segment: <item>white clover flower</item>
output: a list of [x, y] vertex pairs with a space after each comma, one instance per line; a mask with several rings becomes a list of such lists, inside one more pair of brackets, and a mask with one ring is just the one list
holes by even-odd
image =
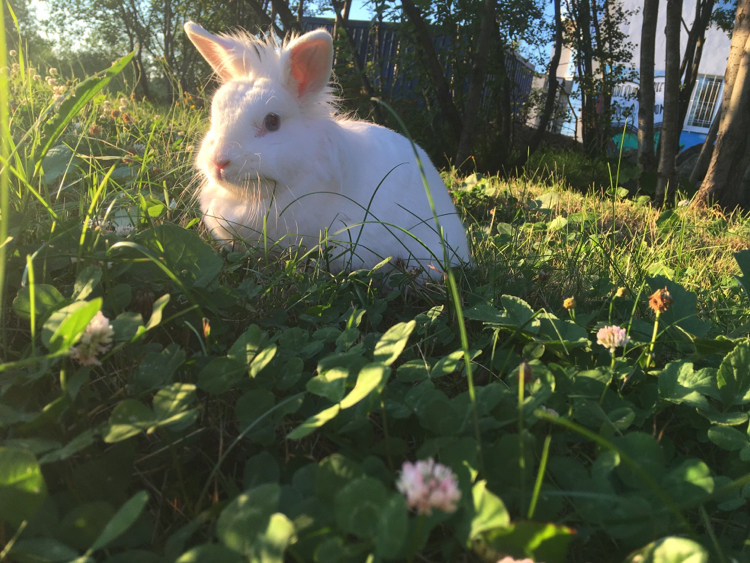
[[120, 112], [124, 112], [128, 110], [127, 106], [123, 105], [122, 104], [119, 108]]
[[631, 341], [625, 329], [615, 325], [602, 327], [597, 333], [597, 343], [609, 349], [610, 354], [613, 356], [617, 347], [625, 346]]
[[41, 76], [39, 74], [35, 74], [33, 77], [33, 80], [39, 82], [41, 81]]
[[55, 68], [53, 67], [49, 69], [49, 72], [50, 76], [57, 76], [58, 74], [58, 70]]
[[10, 57], [16, 57], [17, 55], [17, 51], [13, 49], [12, 48], [9, 52]]
[[13, 73], [17, 73], [19, 71], [20, 67], [21, 66], [17, 63], [13, 63], [11, 66], [11, 69]]
[[120, 225], [122, 226], [117, 226], [115, 230], [115, 234], [120, 237], [126, 237], [134, 230], [134, 226], [132, 225]]
[[450, 468], [429, 458], [425, 461], [418, 461], [414, 464], [405, 461], [396, 485], [397, 489], [406, 496], [408, 506], [421, 515], [430, 515], [434, 507], [448, 513], [454, 512], [461, 497], [461, 493], [458, 487], [457, 479]]
[[119, 101], [121, 106], [127, 106], [127, 105], [129, 101], [127, 98], [121, 98]]
[[87, 326], [77, 345], [70, 348], [70, 357], [78, 362], [82, 365], [102, 365], [96, 356], [105, 353], [110, 349], [114, 332], [111, 326], [108, 318], [99, 311], [97, 313]]
[[112, 106], [112, 104], [110, 101], [106, 101], [106, 99], [102, 104], [103, 109], [108, 111], [111, 110]]

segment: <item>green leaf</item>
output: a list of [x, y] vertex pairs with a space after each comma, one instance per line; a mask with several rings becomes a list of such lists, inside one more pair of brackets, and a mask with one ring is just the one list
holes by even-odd
[[[190, 231], [171, 223], [165, 223], [139, 233], [134, 241], [150, 250], [155, 256], [163, 259], [165, 265], [174, 275], [185, 283], [200, 288], [206, 287], [217, 277], [223, 266], [223, 260], [196, 232]], [[148, 268], [156, 277], [164, 277], [163, 273], [156, 265], [148, 264]]]
[[629, 555], [624, 563], [709, 563], [710, 560], [708, 551], [700, 544], [690, 539], [678, 537], [667, 537], [648, 544], [643, 548]]
[[95, 440], [97, 433], [94, 429], [88, 429], [77, 436], [65, 446], [48, 453], [41, 458], [39, 463], [44, 464], [66, 459], [69, 457], [91, 445]]
[[693, 370], [693, 363], [680, 361], [678, 362], [670, 362], [658, 376], [658, 382], [659, 394], [662, 399], [678, 404], [685, 403], [702, 410], [709, 410], [710, 406], [704, 395], [719, 399], [713, 370], [706, 368], [697, 371]]
[[362, 468], [353, 460], [341, 454], [336, 453], [324, 458], [318, 465], [318, 469], [315, 475], [314, 491], [316, 496], [327, 503], [329, 502], [332, 504], [337, 493], [348, 483], [364, 474]]
[[717, 375], [717, 383], [722, 400], [725, 406], [746, 404], [750, 402], [750, 343], [743, 342], [724, 358], [719, 368]]
[[197, 384], [198, 388], [212, 394], [219, 395], [227, 392], [238, 385], [245, 377], [246, 369], [245, 365], [235, 360], [228, 357], [219, 357], [213, 359], [210, 363], [203, 368], [198, 375]]
[[89, 302], [77, 302], [82, 304], [74, 310], [72, 306], [66, 308], [69, 312], [58, 326], [50, 338], [48, 347], [51, 353], [66, 351], [76, 342], [83, 333], [89, 323], [97, 313], [101, 310], [102, 300], [100, 297]]
[[253, 553], [254, 544], [258, 536], [266, 532], [272, 516], [276, 511], [278, 506], [281, 490], [278, 484], [264, 484], [246, 491], [238, 496], [224, 508], [219, 517], [216, 526], [216, 533], [222, 543], [227, 547], [239, 553], [246, 555]]
[[667, 474], [661, 484], [672, 499], [679, 499], [679, 503], [689, 503], [701, 499], [714, 491], [715, 484], [711, 473], [711, 469], [702, 461], [695, 459], [687, 459]]
[[100, 267], [94, 266], [92, 265], [85, 268], [79, 273], [75, 282], [72, 298], [76, 301], [85, 300], [99, 284], [102, 277], [102, 271]]
[[61, 563], [68, 562], [75, 559], [80, 555], [78, 551], [74, 550], [65, 544], [51, 537], [39, 537], [31, 539], [22, 539], [14, 544], [10, 552], [11, 560], [26, 561], [32, 561], [42, 563]]
[[149, 352], [145, 355], [138, 368], [136, 379], [139, 389], [143, 390], [147, 390], [164, 385], [172, 381], [174, 374], [184, 363], [186, 359], [186, 354], [177, 344], [173, 343], [160, 352]]
[[557, 342], [565, 346], [559, 346], [555, 349], [563, 352], [566, 348], [569, 350], [576, 347], [588, 347], [590, 343], [586, 329], [570, 320], [562, 320], [550, 313], [542, 312], [538, 317], [540, 324], [540, 329], [538, 336], [543, 339], [547, 347], [553, 346]]
[[145, 431], [154, 424], [155, 420], [153, 412], [145, 405], [139, 401], [132, 399], [126, 399], [117, 405], [113, 410], [110, 416], [108, 424], [103, 432], [103, 438], [106, 443], [115, 443], [126, 439]]
[[346, 381], [349, 375], [349, 371], [344, 368], [335, 367], [321, 373], [307, 382], [306, 388], [310, 393], [327, 398], [330, 402], [337, 403], [344, 397]]
[[383, 382], [386, 381], [390, 373], [390, 369], [379, 363], [366, 364], [360, 371], [355, 386], [352, 390], [341, 402], [341, 409], [347, 409], [357, 404], [366, 397]]
[[68, 512], [63, 519], [56, 534], [57, 537], [73, 547], [80, 549], [86, 549], [95, 542], [98, 537], [102, 534], [107, 524], [114, 515], [115, 511], [111, 504], [101, 501], [97, 501], [78, 505]]
[[286, 390], [291, 387], [300, 379], [304, 365], [304, 361], [298, 357], [293, 357], [284, 364], [284, 367], [279, 370], [276, 375], [276, 387], [280, 390]]
[[246, 559], [236, 552], [219, 544], [213, 544], [209, 543], [195, 547], [184, 553], [174, 563], [243, 563]]
[[[430, 378], [432, 379], [442, 377], [455, 372], [465, 365], [464, 354], [462, 349], [455, 351], [439, 360], [433, 367], [430, 372]], [[483, 352], [480, 350], [469, 350], [469, 357], [472, 361], [479, 356]]]
[[708, 438], [714, 443], [723, 449], [731, 451], [740, 450], [750, 444], [748, 440], [747, 435], [732, 427], [728, 426], [714, 426], [708, 429]]
[[568, 220], [562, 216], [558, 216], [548, 223], [547, 224], [547, 232], [554, 232], [562, 229], [567, 226]]
[[276, 483], [279, 481], [280, 473], [278, 462], [268, 451], [265, 450], [260, 453], [249, 458], [246, 463], [243, 474], [243, 485], [245, 489], [249, 489], [265, 483]]
[[433, 367], [430, 372], [430, 378], [433, 379], [448, 375], [460, 369], [464, 362], [464, 354], [462, 349], [459, 349], [440, 359]]
[[[651, 435], [639, 432], [632, 432], [622, 437], [614, 440], [614, 444], [619, 447], [627, 454], [647, 473], [658, 482], [666, 472], [664, 451], [658, 441]], [[649, 486], [628, 465], [620, 463], [616, 469], [619, 476], [628, 486], [639, 489], [644, 489]]]
[[120, 59], [107, 69], [83, 81], [76, 87], [75, 92], [68, 96], [60, 106], [55, 117], [45, 125], [43, 137], [44, 143], [40, 152], [37, 156], [37, 162], [41, 161], [58, 139], [67, 126], [94, 97], [101, 90], [118, 74], [129, 64], [136, 51], [134, 51]]
[[143, 323], [143, 319], [140, 313], [127, 311], [118, 315], [111, 323], [112, 328], [114, 332], [113, 340], [117, 342], [129, 341], [141, 333], [146, 331]]
[[91, 546], [89, 551], [93, 552], [108, 545], [132, 526], [135, 522], [148, 501], [149, 497], [147, 491], [140, 491], [123, 504], [120, 508], [110, 520], [104, 528], [101, 533]]
[[[37, 318], [43, 317], [58, 307], [65, 299], [59, 291], [53, 286], [45, 284], [34, 284], [35, 313]], [[24, 286], [19, 291], [12, 305], [14, 312], [22, 319], [29, 320], [31, 315], [30, 290], [30, 286]]]
[[146, 326], [146, 331], [150, 330], [154, 328], [160, 324], [162, 319], [163, 310], [169, 302], [171, 297], [169, 294], [165, 294], [156, 300], [153, 305], [152, 309], [152, 313]]
[[389, 497], [389, 492], [380, 480], [367, 476], [349, 481], [335, 496], [334, 501], [336, 521], [340, 529], [363, 539], [375, 539], [382, 511]]
[[404, 496], [400, 494], [392, 494], [381, 510], [375, 538], [376, 553], [381, 557], [385, 559], [394, 559], [398, 556], [402, 549], [406, 540], [409, 527], [408, 510]]
[[396, 377], [400, 382], [407, 383], [417, 382], [425, 380], [429, 378], [429, 374], [428, 367], [423, 359], [416, 359], [414, 360], [410, 360], [401, 365], [397, 368]]
[[271, 517], [268, 526], [265, 531], [257, 536], [248, 555], [248, 559], [250, 563], [284, 563], [284, 554], [287, 548], [295, 539], [295, 526], [288, 517], [281, 513], [274, 513]]
[[239, 337], [230, 348], [227, 354], [228, 357], [247, 366], [251, 365], [252, 361], [265, 345], [267, 340], [266, 336], [258, 326], [253, 324]]
[[303, 423], [296, 428], [287, 435], [287, 439], [300, 439], [308, 435], [318, 428], [337, 416], [341, 409], [340, 404], [336, 404], [310, 417]]
[[373, 355], [374, 361], [389, 366], [398, 358], [403, 351], [410, 336], [417, 323], [413, 320], [406, 323], [399, 323], [390, 328], [379, 340], [376, 345]]
[[525, 301], [517, 297], [509, 295], [502, 295], [500, 299], [502, 304], [505, 309], [511, 324], [520, 329], [533, 334], [538, 334], [540, 327], [540, 321], [534, 317], [534, 311]]
[[79, 157], [75, 155], [74, 151], [64, 144], [60, 144], [50, 148], [46, 155], [42, 160], [42, 167], [44, 171], [44, 179], [47, 184], [50, 184], [59, 178], [68, 173], [74, 170], [82, 161]]
[[[704, 337], [710, 329], [711, 324], [698, 318], [697, 313], [697, 295], [684, 289], [681, 285], [662, 276], [647, 279], [652, 292], [666, 287], [675, 303], [668, 310], [660, 315], [660, 327], [678, 326], [687, 333], [699, 337]], [[684, 339], [679, 332], [673, 331], [674, 334]]]
[[152, 406], [154, 414], [158, 420], [165, 420], [183, 411], [194, 401], [196, 392], [196, 386], [192, 384], [182, 383], [175, 383], [167, 387], [161, 389], [154, 397]]
[[255, 378], [271, 361], [276, 354], [277, 348], [275, 344], [271, 344], [259, 352], [255, 357], [251, 363], [248, 370], [250, 377]]
[[495, 551], [505, 554], [511, 554], [519, 558], [523, 557], [547, 563], [563, 563], [566, 559], [569, 544], [575, 534], [575, 530], [562, 526], [551, 524], [526, 521], [519, 521], [505, 529], [499, 529], [486, 534], [487, 542]]
[[484, 532], [501, 528], [506, 528], [510, 526], [510, 516], [502, 500], [491, 492], [486, 489], [486, 481], [483, 480], [478, 482], [473, 486], [472, 491], [474, 514], [471, 523], [471, 530], [469, 535], [469, 539], [474, 539], [480, 534]]
[[47, 497], [47, 487], [42, 475], [40, 466], [34, 454], [27, 450], [4, 447], [0, 447], [0, 521], [5, 521], [15, 528], [34, 515]]

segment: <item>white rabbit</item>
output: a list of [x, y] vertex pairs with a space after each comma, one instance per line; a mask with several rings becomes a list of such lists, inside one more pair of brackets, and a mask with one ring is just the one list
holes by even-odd
[[[332, 71], [333, 49], [331, 36], [325, 29], [309, 32], [281, 46], [272, 39], [261, 40], [248, 34], [214, 36], [192, 21], [184, 25], [187, 35], [223, 82], [212, 101], [211, 127], [203, 141], [195, 164], [206, 178], [199, 197], [205, 223], [216, 239], [229, 241], [238, 238], [257, 243], [265, 231], [268, 242], [312, 248], [320, 242], [332, 249], [330, 266], [332, 270], [371, 268], [387, 258], [408, 268], [419, 266], [432, 277], [441, 275], [444, 253], [412, 146], [406, 138], [386, 128], [338, 115], [335, 97], [328, 85]], [[448, 249], [450, 264], [466, 263], [471, 259], [465, 231], [441, 177], [423, 150], [417, 148]]]

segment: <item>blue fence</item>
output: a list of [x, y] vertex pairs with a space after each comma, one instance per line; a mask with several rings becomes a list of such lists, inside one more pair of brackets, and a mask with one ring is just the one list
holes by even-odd
[[[423, 99], [422, 93], [418, 89], [418, 82], [412, 70], [408, 68], [404, 55], [412, 49], [411, 45], [401, 39], [399, 24], [385, 22], [379, 26], [369, 21], [349, 21], [346, 26], [347, 31], [353, 38], [363, 67], [370, 63], [378, 65], [380, 72], [372, 81], [374, 86], [382, 91], [391, 99]], [[512, 88], [511, 94], [512, 112], [518, 120], [522, 120], [523, 106], [529, 99], [534, 75], [533, 66], [515, 53], [508, 51], [506, 58], [506, 69]], [[302, 19], [303, 31], [308, 32], [322, 27], [333, 33], [334, 22], [330, 19], [307, 17]], [[488, 75], [482, 95], [482, 108], [489, 108], [493, 98], [490, 84], [494, 77]], [[443, 36], [435, 36], [433, 40], [438, 54], [450, 47], [450, 38]], [[451, 69], [446, 68], [448, 76]]]

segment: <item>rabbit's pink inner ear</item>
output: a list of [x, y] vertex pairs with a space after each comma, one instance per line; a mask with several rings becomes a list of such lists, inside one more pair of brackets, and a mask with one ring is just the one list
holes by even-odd
[[[291, 78], [296, 82], [297, 90], [297, 95], [301, 98], [309, 94], [321, 91], [327, 84], [331, 75], [333, 54], [330, 36], [326, 33], [313, 32], [301, 38], [291, 49], [289, 60]], [[310, 34], [314, 37], [307, 38]]]

